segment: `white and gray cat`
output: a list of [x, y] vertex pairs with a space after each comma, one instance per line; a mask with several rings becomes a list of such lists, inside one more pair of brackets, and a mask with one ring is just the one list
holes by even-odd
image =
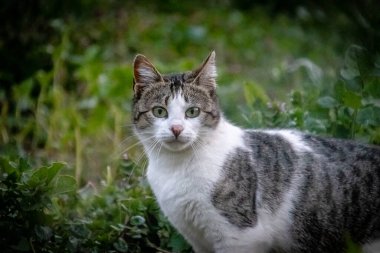
[[219, 106], [216, 91], [216, 76], [215, 55], [213, 51], [201, 66], [194, 71], [178, 74], [162, 75], [143, 55], [137, 55], [134, 61], [134, 84], [133, 117], [134, 131], [143, 145], [149, 160], [147, 177], [162, 210], [169, 220], [192, 246], [195, 252], [241, 253], [292, 252], [345, 252], [348, 239], [362, 247], [365, 252], [380, 252], [379, 242], [380, 236], [380, 148], [348, 141], [324, 138], [290, 130], [245, 130], [231, 124], [224, 118]]

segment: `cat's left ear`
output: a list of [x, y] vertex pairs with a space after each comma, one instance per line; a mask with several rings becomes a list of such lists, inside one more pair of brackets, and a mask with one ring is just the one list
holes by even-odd
[[157, 83], [159, 82], [163, 82], [163, 79], [161, 75], [149, 60], [144, 56], [140, 54], [138, 54], [135, 58], [133, 63], [134, 67], [134, 74], [133, 87], [135, 94], [139, 96], [142, 92], [144, 88], [151, 84]]
[[215, 51], [212, 51], [207, 58], [203, 63], [200, 68], [199, 68], [192, 73], [196, 76], [193, 82], [194, 83], [198, 85], [203, 86], [210, 89], [215, 89], [216, 87], [216, 79], [217, 75], [215, 59]]

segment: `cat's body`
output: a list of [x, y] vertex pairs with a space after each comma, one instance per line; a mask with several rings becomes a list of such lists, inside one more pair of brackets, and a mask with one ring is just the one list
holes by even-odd
[[[348, 239], [360, 245], [368, 245], [380, 238], [380, 148], [344, 141], [313, 136], [290, 130], [244, 130], [233, 125], [224, 119], [219, 109], [215, 92], [216, 72], [213, 53], [198, 70], [184, 74], [163, 76], [142, 56], [135, 57], [135, 94], [133, 107], [135, 131], [143, 144], [149, 159], [147, 177], [162, 210], [169, 220], [188, 241], [196, 252], [235, 252], [239, 253], [294, 252], [344, 252]], [[368, 253], [371, 247], [365, 246]]]

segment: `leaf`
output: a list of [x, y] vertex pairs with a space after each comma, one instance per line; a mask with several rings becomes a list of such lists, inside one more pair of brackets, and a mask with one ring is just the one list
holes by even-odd
[[380, 125], [380, 109], [379, 107], [369, 106], [359, 110], [357, 116], [357, 123], [366, 126], [376, 126]]
[[356, 68], [351, 66], [349, 67], [345, 67], [341, 69], [340, 73], [342, 77], [346, 80], [351, 80], [359, 76], [360, 76], [360, 72], [359, 72], [358, 68]]
[[90, 238], [91, 234], [91, 230], [89, 230], [85, 224], [72, 224], [70, 228], [70, 230], [73, 234], [74, 235], [79, 239], [79, 238], [83, 239]]
[[121, 252], [128, 252], [128, 245], [126, 241], [122, 238], [118, 238], [118, 240], [117, 241], [113, 243], [114, 248], [118, 251]]
[[142, 225], [145, 224], [145, 218], [141, 216], [137, 215], [136, 216], [132, 216], [130, 220], [131, 225], [136, 226]]
[[49, 185], [54, 178], [58, 173], [65, 165], [62, 163], [53, 163], [52, 165], [48, 167], [44, 166], [39, 168], [35, 171], [33, 173], [26, 183], [31, 187], [35, 187], [39, 185]]
[[360, 95], [356, 92], [347, 89], [347, 85], [344, 81], [340, 80], [335, 85], [335, 97], [344, 105], [353, 109], [359, 109], [362, 105], [362, 95]]
[[169, 240], [168, 246], [170, 247], [172, 251], [177, 252], [184, 252], [187, 248], [188, 250], [189, 246], [187, 242], [185, 240], [180, 234], [175, 232], [175, 233], [172, 234]]
[[23, 172], [28, 170], [32, 168], [31, 167], [29, 163], [28, 163], [26, 159], [22, 158], [21, 159], [20, 157], [19, 162], [18, 168], [20, 172]]
[[40, 241], [46, 241], [50, 239], [53, 233], [51, 228], [47, 226], [35, 226], [34, 230], [37, 237]]
[[361, 106], [362, 105], [361, 100], [361, 96], [353, 92], [347, 90], [343, 95], [342, 99], [344, 104], [345, 105], [354, 109], [359, 109]]
[[326, 122], [323, 121], [309, 116], [305, 119], [304, 124], [305, 128], [308, 129], [313, 132], [319, 133], [323, 132], [326, 132]]
[[291, 94], [291, 102], [293, 106], [298, 106], [298, 107], [302, 105], [303, 102], [301, 101], [303, 100], [302, 97], [302, 93], [299, 91], [293, 91]]
[[244, 94], [246, 102], [249, 106], [253, 105], [256, 100], [258, 100], [264, 103], [265, 103], [269, 100], [264, 90], [257, 84], [253, 82], [248, 82], [244, 84]]
[[7, 159], [2, 157], [0, 159], [0, 172], [4, 172], [10, 174], [17, 171], [16, 166], [16, 165]]
[[76, 191], [77, 187], [76, 181], [74, 177], [66, 175], [59, 175], [61, 176], [57, 177], [54, 187], [52, 190], [52, 194], [56, 194], [55, 195], [71, 192], [72, 192]]
[[363, 83], [362, 85], [362, 80], [359, 76], [354, 78], [353, 78], [349, 80], [345, 80], [345, 87], [349, 90], [356, 92], [360, 92], [362, 91]]
[[320, 106], [324, 108], [328, 108], [328, 109], [336, 107], [338, 105], [337, 101], [333, 98], [329, 96], [324, 96], [326, 97], [322, 97], [317, 100], [317, 102]]

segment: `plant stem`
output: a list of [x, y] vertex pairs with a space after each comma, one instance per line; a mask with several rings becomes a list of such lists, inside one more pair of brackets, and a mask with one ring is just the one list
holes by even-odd
[[75, 139], [76, 155], [76, 159], [75, 178], [78, 184], [80, 183], [80, 181], [82, 174], [83, 167], [82, 162], [82, 150], [81, 137], [81, 133], [79, 128], [78, 126], [75, 130]]
[[356, 120], [358, 112], [358, 109], [354, 109], [353, 118], [352, 116], [351, 126], [350, 128], [351, 134], [350, 134], [352, 139], [354, 139], [355, 135]]

